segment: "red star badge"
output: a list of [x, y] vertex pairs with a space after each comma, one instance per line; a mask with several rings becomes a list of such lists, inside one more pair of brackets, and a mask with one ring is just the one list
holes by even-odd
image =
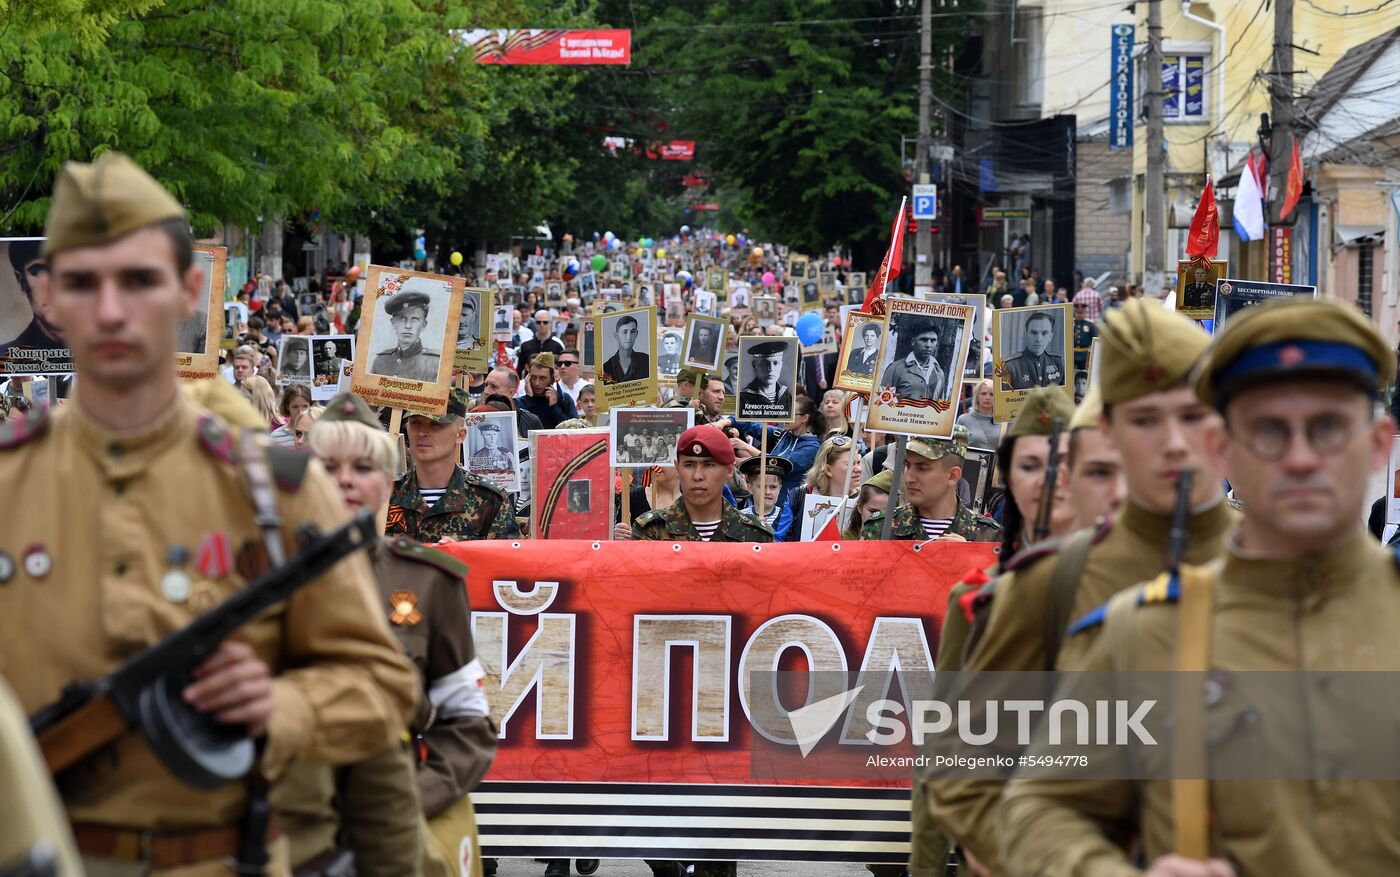
[[1291, 367], [1299, 364], [1304, 360], [1306, 356], [1303, 350], [1299, 347], [1295, 345], [1290, 345], [1281, 349], [1278, 354], [1278, 359], [1280, 364]]

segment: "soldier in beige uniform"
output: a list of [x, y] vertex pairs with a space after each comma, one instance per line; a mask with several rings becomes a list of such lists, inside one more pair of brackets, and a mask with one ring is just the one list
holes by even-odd
[[[9, 421], [0, 430], [0, 506], [10, 510], [0, 543], [0, 659], [25, 711], [33, 712], [54, 701], [69, 682], [95, 679], [220, 603], [269, 566], [264, 535], [278, 535], [292, 551], [300, 526], [338, 527], [348, 516], [323, 468], [303, 455], [241, 440], [222, 420], [193, 404], [177, 387], [174, 363], [178, 327], [200, 305], [202, 276], [192, 259], [184, 211], [158, 184], [125, 157], [108, 153], [92, 165], [69, 163], [60, 172], [46, 229], [47, 276], [39, 279], [39, 293], [70, 347], [79, 377], [73, 400], [51, 417]], [[183, 695], [191, 708], [263, 739], [261, 771], [274, 782], [295, 758], [341, 763], [374, 754], [398, 735], [419, 696], [414, 675], [379, 612], [366, 557], [350, 557], [242, 630], [196, 669]], [[228, 874], [248, 796], [244, 782], [204, 792], [181, 784], [161, 764], [141, 731], [129, 729], [107, 751], [62, 777], [65, 803], [89, 875], [167, 873], [189, 877]], [[256, 521], [245, 464], [264, 454], [271, 471], [281, 533], [265, 534]], [[286, 874], [285, 845], [274, 844], [272, 874]]]
[[[1175, 498], [1175, 474], [1183, 468], [1195, 471], [1187, 561], [1200, 564], [1218, 555], [1233, 517], [1215, 474], [1203, 456], [1204, 436], [1220, 418], [1197, 398], [1185, 380], [1210, 340], [1193, 322], [1162, 309], [1158, 303], [1139, 300], [1109, 314], [1102, 329], [1100, 387], [1105, 428], [1122, 453], [1129, 497], [1113, 518], [1062, 541], [1053, 540], [1030, 547], [1002, 565], [1005, 576], [979, 594], [980, 612], [990, 612], [980, 639], [966, 656], [964, 671], [1036, 671], [1073, 668], [1090, 636], [1059, 644], [1068, 625], [1120, 591], [1161, 570]], [[924, 785], [934, 816], [975, 866], [993, 875], [1003, 874], [995, 813], [1003, 782], [943, 772]]]
[[[481, 780], [494, 758], [497, 740], [482, 682], [485, 673], [475, 654], [465, 583], [466, 567], [444, 554], [401, 536], [384, 538], [370, 549], [384, 612], [404, 648], [422, 676], [425, 697], [410, 727], [419, 799], [432, 831], [425, 871], [429, 875], [480, 875], [482, 869], [469, 793]], [[352, 510], [385, 507], [393, 491], [397, 448], [362, 399], [347, 392], [332, 400], [309, 435], [310, 448], [326, 464]]]
[[[1375, 411], [1380, 389], [1395, 380], [1395, 355], [1367, 319], [1347, 303], [1289, 299], [1256, 307], [1231, 320], [1196, 373], [1194, 388], [1200, 400], [1223, 412], [1226, 427], [1208, 432], [1205, 452], [1245, 500], [1242, 517], [1219, 561], [1116, 595], [1106, 608], [1075, 624], [1093, 639], [1078, 666], [1087, 670], [1208, 672], [1209, 682], [1190, 689], [1197, 696], [1173, 703], [1174, 738], [1197, 741], [1196, 765], [1178, 763], [1176, 743], [1169, 745], [1176, 779], [1012, 781], [1003, 799], [1001, 821], [1007, 868], [1014, 875], [1131, 875], [1141, 873], [1111, 836], [1134, 833], [1151, 876], [1400, 874], [1400, 801], [1394, 780], [1330, 779], [1339, 759], [1364, 755], [1355, 738], [1367, 729], [1335, 725], [1357, 702], [1301, 676], [1290, 688], [1282, 713], [1306, 718], [1313, 731], [1293, 737], [1303, 772], [1249, 781], [1206, 781], [1216, 748], [1269, 751], [1274, 734], [1290, 731], [1289, 722], [1249, 721], [1251, 711], [1272, 707], [1247, 685], [1246, 671], [1394, 671], [1400, 668], [1400, 577], [1395, 556], [1371, 539], [1362, 526], [1369, 476], [1385, 468], [1395, 424]], [[1134, 756], [1123, 747], [1102, 747], [1098, 756], [1120, 760]], [[1394, 718], [1380, 732], [1393, 743]]]

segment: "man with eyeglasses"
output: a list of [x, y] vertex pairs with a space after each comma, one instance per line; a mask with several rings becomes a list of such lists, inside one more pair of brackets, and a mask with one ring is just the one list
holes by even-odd
[[[1395, 357], [1367, 318], [1347, 303], [1288, 298], [1254, 308], [1231, 320], [1192, 379], [1197, 399], [1223, 414], [1223, 426], [1205, 435], [1205, 454], [1245, 499], [1241, 520], [1216, 564], [1176, 575], [1162, 587], [1151, 585], [1121, 593], [1082, 624], [1101, 631], [1079, 667], [1127, 676], [1142, 671], [1202, 671], [1210, 682], [1194, 688], [1201, 700], [1173, 703], [1177, 725], [1189, 710], [1202, 719], [1176, 732], [1201, 739], [1192, 776], [1206, 778], [1195, 790], [1162, 780], [1013, 780], [1001, 811], [1009, 872], [1018, 874], [1137, 873], [1124, 851], [1103, 833], [1111, 825], [1131, 829], [1149, 874], [1379, 874], [1400, 871], [1400, 807], [1392, 780], [1374, 780], [1348, 756], [1373, 753], [1363, 740], [1368, 733], [1393, 738], [1393, 724], [1355, 713], [1370, 702], [1352, 686], [1400, 668], [1400, 642], [1393, 633], [1400, 614], [1400, 576], [1394, 556], [1364, 532], [1361, 521], [1369, 478], [1385, 468], [1396, 424], [1376, 409], [1380, 390], [1395, 379]], [[1202, 763], [1219, 766], [1223, 748], [1291, 755], [1286, 780], [1265, 773], [1246, 783], [1211, 780]], [[1265, 698], [1250, 671], [1291, 671], [1286, 697]], [[1095, 776], [1129, 777], [1109, 762]], [[1136, 755], [1128, 749], [1105, 754], [1120, 763]], [[1180, 807], [1190, 791], [1199, 807]]]
[[566, 395], [577, 405], [579, 393], [590, 384], [581, 377], [581, 355], [579, 349], [571, 347], [564, 350], [557, 360], [557, 379], [555, 386], [560, 395]]

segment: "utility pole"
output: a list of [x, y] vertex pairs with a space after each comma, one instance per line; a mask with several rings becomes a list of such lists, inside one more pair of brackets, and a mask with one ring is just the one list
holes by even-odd
[[[931, 140], [930, 136], [932, 89], [932, 0], [921, 0], [919, 106], [917, 153], [915, 165], [916, 181], [921, 184], [929, 184], [931, 180], [930, 156]], [[932, 288], [932, 221], [925, 220], [920, 222], [915, 242], [915, 266], [914, 277], [916, 290]]]
[[1147, 115], [1146, 170], [1145, 176], [1143, 225], [1144, 251], [1143, 289], [1147, 296], [1161, 297], [1165, 284], [1165, 239], [1166, 235], [1165, 164], [1162, 76], [1164, 60], [1162, 53], [1162, 30], [1160, 0], [1150, 0], [1148, 7], [1148, 40], [1145, 58], [1144, 79], [1145, 111]]
[[1293, 0], [1275, 0], [1273, 67], [1270, 86], [1272, 120], [1269, 144], [1269, 168], [1270, 192], [1265, 193], [1269, 208], [1267, 217], [1271, 226], [1283, 222], [1280, 213], [1285, 195], [1293, 142]]

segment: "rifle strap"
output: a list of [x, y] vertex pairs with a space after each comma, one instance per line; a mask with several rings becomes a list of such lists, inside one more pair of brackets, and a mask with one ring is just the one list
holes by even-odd
[[1204, 570], [1184, 565], [1176, 571], [1180, 592], [1177, 616], [1178, 625], [1175, 706], [1176, 731], [1173, 736], [1173, 779], [1171, 783], [1171, 803], [1175, 830], [1175, 852], [1184, 857], [1200, 860], [1208, 859], [1210, 820], [1204, 717], [1204, 674], [1209, 669], [1213, 599], [1213, 580]]
[[1098, 531], [1098, 527], [1091, 526], [1076, 532], [1066, 540], [1057, 555], [1051, 575], [1045, 619], [1045, 645], [1046, 649], [1045, 670], [1054, 671], [1065, 633], [1072, 620], [1071, 616], [1078, 585], [1086, 565], [1088, 555]]
[[258, 431], [249, 429], [241, 432], [238, 457], [246, 478], [254, 508], [256, 522], [262, 532], [264, 544], [270, 564], [275, 568], [285, 563], [285, 553], [281, 530], [283, 521], [279, 511], [266, 449]]

